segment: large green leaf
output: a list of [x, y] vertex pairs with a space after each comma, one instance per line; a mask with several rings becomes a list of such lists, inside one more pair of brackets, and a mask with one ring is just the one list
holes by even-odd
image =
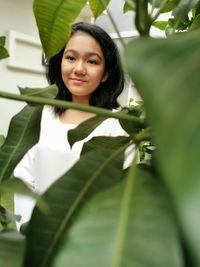
[[102, 14], [102, 13], [106, 8], [108, 5], [110, 1], [111, 0], [106, 0], [102, 1], [98, 0], [89, 0], [89, 4], [95, 18], [95, 19]]
[[[55, 85], [51, 85], [44, 88], [31, 88], [27, 87], [21, 88], [23, 87], [18, 87], [21, 94], [21, 95], [32, 96], [41, 97], [50, 99], [54, 99], [56, 97], [58, 90], [57, 86], [54, 84]], [[33, 106], [42, 105], [40, 104], [34, 103], [28, 102], [30, 103], [26, 102], [30, 105]]]
[[64, 46], [70, 34], [71, 30], [71, 25], [75, 20], [84, 6], [88, 0], [53, 0], [55, 1], [47, 0], [34, 0], [33, 7], [34, 13], [39, 31], [40, 37], [42, 44], [46, 57], [52, 56], [59, 52]]
[[27, 87], [21, 88], [23, 87], [19, 87], [20, 93], [23, 95], [33, 96], [44, 97], [51, 98], [55, 98], [56, 94], [57, 94], [58, 90], [57, 86], [54, 84], [55, 85], [51, 85], [44, 88], [31, 88]]
[[5, 230], [7, 231], [0, 232], [0, 266], [3, 267], [20, 267], [24, 266], [22, 265], [24, 260], [25, 250], [26, 241], [25, 237], [21, 234], [13, 230]]
[[0, 182], [3, 180], [8, 179], [12, 173], [16, 165], [21, 159], [28, 149], [32, 147], [37, 141], [39, 137], [40, 125], [40, 121], [41, 117], [42, 107], [34, 107], [26, 106], [25, 108], [12, 118], [9, 128], [7, 137], [4, 143], [0, 148]]
[[[71, 147], [72, 147], [75, 142], [82, 140], [88, 136], [95, 128], [101, 124], [104, 120], [108, 118], [107, 116], [102, 115], [98, 115], [96, 116], [91, 118], [78, 125], [77, 127], [73, 129], [68, 131], [68, 140]], [[128, 112], [129, 111], [122, 110], [122, 111], [113, 113], [117, 116], [119, 113], [119, 116], [127, 115], [133, 118], [135, 120], [133, 121], [127, 121], [123, 118], [119, 117], [119, 121], [123, 129], [129, 133], [130, 133], [130, 131], [134, 129], [136, 131], [145, 127], [146, 125], [143, 119], [144, 118], [139, 118], [138, 115], [136, 117], [136, 113], [132, 111]], [[138, 112], [140, 112], [139, 109]]]
[[92, 267], [100, 267], [104, 266], [109, 267], [144, 267], [151, 266], [156, 267], [183, 266], [182, 259], [180, 242], [170, 202], [166, 193], [163, 187], [158, 180], [146, 171], [138, 169], [135, 174], [135, 166], [133, 165], [126, 179], [122, 182], [105, 191], [95, 195], [79, 214], [76, 221], [70, 230], [65, 236], [58, 254], [55, 259], [53, 267], [60, 267], [69, 265], [75, 267], [81, 267], [85, 266]]
[[124, 148], [121, 148], [116, 151], [108, 150], [104, 150], [92, 151], [91, 153], [87, 153], [78, 163], [74, 165], [69, 172], [64, 175], [52, 186], [49, 189], [43, 196], [50, 209], [50, 213], [47, 215], [40, 212], [37, 208], [33, 210], [33, 215], [30, 222], [28, 232], [28, 252], [26, 262], [26, 266], [37, 266], [44, 267], [49, 266], [52, 259], [55, 255], [59, 244], [66, 230], [70, 225], [80, 208], [91, 195], [100, 190], [107, 188], [121, 179], [123, 173], [122, 169]]
[[199, 118], [200, 110], [200, 89], [199, 91], [200, 77], [199, 73], [200, 67], [199, 55], [200, 53], [200, 31], [194, 31], [189, 33], [176, 35], [166, 39], [143, 39], [130, 43], [126, 52], [126, 58], [128, 70], [145, 102], [146, 106], [148, 120], [153, 130], [154, 140], [157, 147], [155, 153], [158, 168], [173, 198], [184, 235], [187, 241], [187, 245], [196, 263], [195, 267], [200, 265], [200, 214], [199, 210], [200, 196], [200, 166], [199, 162], [200, 140], [200, 122]]
[[5, 141], [5, 136], [4, 135], [0, 135], [0, 146], [2, 146]]
[[[126, 121], [122, 119], [122, 121], [120, 118], [119, 122], [122, 128], [130, 135], [132, 135], [147, 127], [147, 126], [146, 122], [139, 124], [136, 122]], [[143, 118], [145, 117], [144, 113], [144, 109], [143, 104], [142, 105], [138, 105], [133, 107], [128, 108], [124, 108], [121, 112], [122, 113], [137, 117], [142, 119]]]
[[87, 120], [80, 124], [74, 129], [68, 131], [68, 141], [71, 147], [72, 147], [74, 143], [81, 140], [85, 138], [98, 126], [108, 117], [100, 115], [99, 115], [94, 117], [93, 117]]
[[103, 148], [108, 149], [118, 149], [122, 146], [126, 144], [130, 143], [130, 137], [120, 136], [115, 137], [107, 136], [96, 136], [98, 137], [94, 137], [84, 144], [82, 149], [81, 154], [82, 155], [91, 151], [91, 150]]

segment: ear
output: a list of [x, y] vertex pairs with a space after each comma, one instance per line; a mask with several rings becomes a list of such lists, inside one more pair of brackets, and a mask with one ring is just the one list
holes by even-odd
[[101, 82], [105, 82], [106, 81], [108, 77], [108, 73], [106, 72], [103, 76]]

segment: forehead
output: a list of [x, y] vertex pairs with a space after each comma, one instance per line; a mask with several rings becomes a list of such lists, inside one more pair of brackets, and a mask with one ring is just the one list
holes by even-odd
[[103, 53], [100, 45], [96, 40], [96, 39], [89, 34], [84, 32], [78, 31], [72, 35], [66, 45], [65, 50], [72, 49], [77, 51], [78, 52], [85, 52], [89, 53], [94, 52], [98, 53], [103, 56]]

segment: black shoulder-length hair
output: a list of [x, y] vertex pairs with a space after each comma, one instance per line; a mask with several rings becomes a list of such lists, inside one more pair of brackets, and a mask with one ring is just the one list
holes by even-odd
[[[105, 60], [105, 71], [108, 75], [107, 80], [99, 84], [97, 88], [91, 96], [89, 104], [93, 106], [101, 107], [109, 109], [117, 108], [119, 106], [117, 102], [117, 98], [121, 93], [124, 87], [124, 83], [125, 79], [123, 70], [121, 65], [119, 53], [117, 47], [109, 35], [100, 27], [96, 25], [82, 22], [79, 22], [72, 25], [72, 29], [71, 34], [69, 38], [78, 31], [84, 32], [88, 34], [94, 38], [99, 44], [102, 50]], [[70, 92], [66, 87], [62, 79], [61, 72], [61, 63], [65, 46], [61, 51], [47, 60], [47, 79], [50, 84], [56, 84], [58, 88], [58, 93], [56, 99], [72, 101], [72, 97]], [[55, 114], [62, 114], [66, 109], [55, 107]]]

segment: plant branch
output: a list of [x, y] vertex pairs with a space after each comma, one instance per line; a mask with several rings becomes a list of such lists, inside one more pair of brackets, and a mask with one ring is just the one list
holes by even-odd
[[134, 139], [135, 143], [138, 143], [142, 141], [150, 141], [152, 138], [152, 132], [151, 134], [149, 127], [148, 129], [144, 129], [143, 131], [139, 133], [134, 135]]
[[21, 95], [9, 93], [1, 91], [0, 92], [0, 97], [19, 101], [43, 105], [49, 105], [53, 106], [66, 108], [70, 108], [83, 111], [94, 113], [105, 116], [123, 120], [135, 122], [139, 124], [144, 124], [144, 120], [141, 119], [137, 117], [119, 112], [113, 112], [109, 110], [103, 108], [86, 105], [81, 104], [77, 103], [73, 103], [68, 101], [59, 100], [47, 98], [38, 97], [34, 96]]
[[160, 14], [161, 11], [164, 7], [168, 1], [169, 0], [163, 0], [163, 1], [160, 7], [154, 16], [151, 18], [151, 22], [153, 22], [157, 19]]
[[104, 1], [105, 0], [100, 0], [100, 1], [104, 7], [107, 12], [109, 18], [112, 24], [112, 25], [116, 32], [119, 38], [119, 40], [121, 44], [123, 47], [124, 49], [125, 47], [126, 46], [124, 41], [120, 33], [117, 25], [112, 15], [106, 5]]
[[148, 0], [136, 0], [136, 7], [135, 24], [136, 28], [141, 36], [149, 36], [149, 32], [151, 25], [151, 23], [148, 11]]

